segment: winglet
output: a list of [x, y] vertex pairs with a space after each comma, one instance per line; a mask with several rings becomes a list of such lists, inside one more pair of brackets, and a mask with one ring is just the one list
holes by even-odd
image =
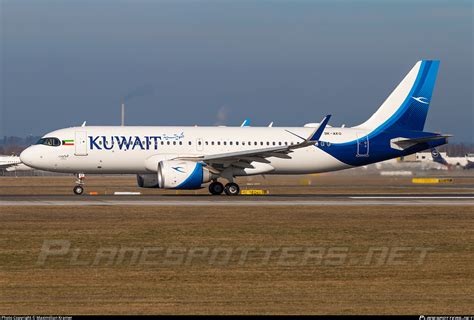
[[307, 140], [308, 141], [318, 141], [320, 138], [331, 117], [331, 115], [327, 115], [327, 116], [323, 118], [323, 119], [319, 125]]
[[242, 123], [240, 127], [248, 127], [250, 124], [250, 119], [245, 119]]

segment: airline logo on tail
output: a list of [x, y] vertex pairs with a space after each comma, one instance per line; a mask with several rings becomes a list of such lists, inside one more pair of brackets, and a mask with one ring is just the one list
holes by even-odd
[[423, 104], [429, 104], [430, 101], [426, 98], [421, 96], [419, 97], [411, 97], [415, 100]]
[[436, 148], [432, 148], [431, 150], [432, 160], [436, 162], [444, 165], [448, 165], [448, 163], [442, 156], [438, 151]]

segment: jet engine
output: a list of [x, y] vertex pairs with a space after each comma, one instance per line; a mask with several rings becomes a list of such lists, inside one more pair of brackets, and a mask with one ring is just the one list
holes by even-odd
[[139, 187], [148, 188], [182, 189], [199, 189], [203, 183], [206, 183], [218, 177], [212, 173], [200, 163], [191, 161], [169, 160], [159, 161], [157, 174], [147, 174], [137, 175], [137, 182]]

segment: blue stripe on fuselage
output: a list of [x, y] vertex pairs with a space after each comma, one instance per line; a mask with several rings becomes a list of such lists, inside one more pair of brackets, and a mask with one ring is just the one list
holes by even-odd
[[[411, 131], [385, 131], [368, 141], [369, 145], [369, 152], [368, 156], [357, 156], [357, 150], [358, 146], [357, 140], [352, 143], [348, 144], [319, 143], [316, 147], [327, 153], [342, 162], [351, 166], [360, 166], [395, 158], [411, 154], [447, 143], [446, 138], [439, 138], [441, 139], [418, 144], [412, 147], [403, 150], [393, 149], [390, 145], [390, 140], [396, 138], [419, 138], [436, 135], [435, 133]], [[365, 137], [360, 139], [361, 143], [364, 143]]]

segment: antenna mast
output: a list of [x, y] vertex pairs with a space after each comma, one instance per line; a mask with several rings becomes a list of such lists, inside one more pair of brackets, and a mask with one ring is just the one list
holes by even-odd
[[125, 104], [123, 99], [122, 98], [121, 111], [121, 126], [124, 126], [125, 124]]

